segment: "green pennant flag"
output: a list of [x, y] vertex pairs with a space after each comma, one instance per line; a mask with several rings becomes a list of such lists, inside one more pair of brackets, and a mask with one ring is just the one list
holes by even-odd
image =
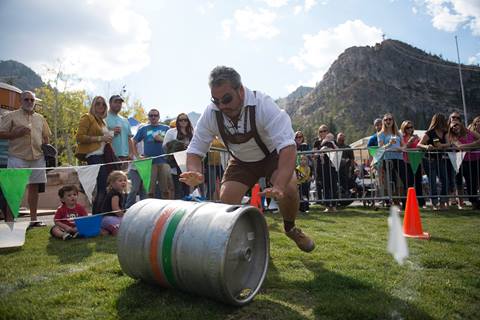
[[374, 157], [376, 153], [378, 148], [380, 147], [377, 146], [370, 146], [372, 147], [368, 147], [368, 151], [370, 156], [373, 157]]
[[414, 174], [417, 172], [419, 165], [421, 162], [423, 158], [424, 154], [424, 152], [414, 151], [408, 151], [407, 154], [408, 159], [412, 168]]
[[20, 204], [23, 198], [26, 187], [29, 181], [29, 178], [32, 172], [32, 169], [0, 169], [0, 186], [3, 192], [5, 198], [14, 217], [18, 217], [19, 214]]
[[150, 188], [151, 174], [152, 163], [152, 159], [148, 159], [140, 160], [135, 160], [134, 163], [135, 167], [136, 167], [143, 182], [144, 187], [146, 192], [148, 192]]

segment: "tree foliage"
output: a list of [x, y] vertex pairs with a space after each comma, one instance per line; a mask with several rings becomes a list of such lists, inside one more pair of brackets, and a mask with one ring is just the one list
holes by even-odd
[[58, 149], [58, 160], [59, 164], [74, 164], [74, 150], [76, 143], [75, 137], [81, 115], [88, 112], [88, 104], [89, 98], [85, 91], [67, 91], [61, 92], [54, 88], [48, 85], [44, 85], [36, 90], [36, 96], [42, 100], [38, 112], [42, 114], [46, 119], [52, 132], [50, 142]]

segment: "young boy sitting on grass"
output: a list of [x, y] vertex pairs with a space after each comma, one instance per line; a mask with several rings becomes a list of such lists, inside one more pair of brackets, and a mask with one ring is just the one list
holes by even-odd
[[87, 216], [87, 212], [83, 206], [77, 203], [78, 193], [78, 188], [74, 185], [66, 185], [59, 189], [58, 194], [61, 200], [62, 204], [56, 211], [54, 218], [55, 225], [51, 228], [50, 232], [53, 237], [66, 240], [78, 237], [78, 231], [73, 220], [75, 218], [83, 216]]

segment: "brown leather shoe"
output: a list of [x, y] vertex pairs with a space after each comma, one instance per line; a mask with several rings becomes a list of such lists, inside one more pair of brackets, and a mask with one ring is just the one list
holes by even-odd
[[306, 252], [310, 252], [315, 248], [315, 244], [313, 240], [303, 233], [301, 229], [294, 227], [290, 230], [290, 231], [286, 232], [286, 235], [293, 240], [302, 251]]

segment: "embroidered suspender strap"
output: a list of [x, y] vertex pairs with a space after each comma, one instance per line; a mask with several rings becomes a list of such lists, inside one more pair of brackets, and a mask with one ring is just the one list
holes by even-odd
[[230, 149], [228, 145], [229, 145], [228, 141], [229, 141], [224, 125], [222, 116], [221, 111], [215, 111], [216, 118], [219, 131], [220, 135], [222, 139], [225, 143], [225, 147], [226, 147], [228, 152], [236, 159], [238, 160], [233, 154]]
[[255, 141], [265, 155], [266, 158], [270, 153], [268, 149], [261, 139], [258, 133], [256, 125], [256, 121], [255, 112], [256, 107], [255, 105], [253, 106], [249, 106], [250, 112], [249, 111], [250, 122], [250, 126], [251, 126], [250, 130], [253, 131]]

